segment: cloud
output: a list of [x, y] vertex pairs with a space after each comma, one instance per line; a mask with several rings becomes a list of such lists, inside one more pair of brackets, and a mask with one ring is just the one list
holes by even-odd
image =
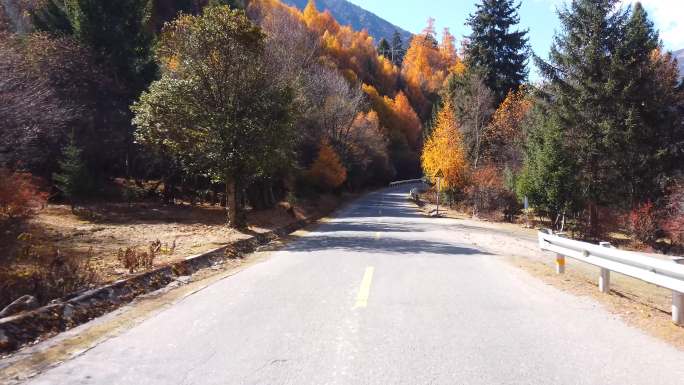
[[[648, 13], [650, 18], [654, 23], [660, 34], [660, 37], [667, 49], [676, 50], [684, 48], [684, 1], [678, 0], [641, 0], [642, 4]], [[628, 5], [637, 2], [630, 0], [622, 0], [623, 4]]]

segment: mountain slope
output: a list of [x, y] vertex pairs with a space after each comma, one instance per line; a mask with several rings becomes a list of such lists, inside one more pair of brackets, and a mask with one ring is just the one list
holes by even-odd
[[[395, 30], [399, 31], [405, 44], [411, 39], [412, 35], [411, 33], [400, 28], [381, 18], [375, 14], [345, 0], [317, 0], [316, 4], [319, 11], [329, 10], [338, 22], [343, 25], [349, 25], [355, 30], [359, 30], [366, 29], [371, 36], [378, 42], [383, 37], [390, 41]], [[307, 5], [308, 0], [283, 0], [284, 3], [295, 6], [301, 10]]]
[[674, 50], [673, 55], [677, 58], [679, 66], [680, 78], [684, 78], [684, 49], [680, 49], [682, 50], [675, 51]]

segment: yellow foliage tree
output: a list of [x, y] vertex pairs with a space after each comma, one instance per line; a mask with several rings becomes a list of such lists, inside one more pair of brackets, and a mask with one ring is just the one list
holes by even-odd
[[418, 149], [422, 130], [422, 125], [418, 116], [411, 105], [409, 99], [401, 90], [394, 99], [392, 106], [395, 114], [400, 124], [400, 128], [407, 138], [409, 145], [415, 149]]
[[333, 148], [327, 141], [323, 141], [317, 158], [312, 165], [308, 173], [309, 176], [316, 185], [325, 190], [331, 190], [340, 186], [346, 181], [347, 175], [347, 170], [343, 165], [339, 157]]
[[359, 32], [355, 31], [349, 26], [341, 26], [328, 11], [322, 12], [318, 11], [314, 0], [310, 0], [301, 14], [301, 18], [308, 28], [317, 33], [321, 37], [321, 44], [324, 52], [341, 71], [351, 70], [365, 83], [372, 84], [385, 95], [391, 95], [396, 91], [399, 74], [399, 70], [393, 63], [377, 53], [376, 45], [368, 32], [364, 30]]
[[505, 164], [514, 168], [520, 166], [522, 154], [522, 145], [524, 141], [522, 125], [525, 118], [533, 106], [532, 100], [528, 97], [527, 92], [523, 86], [518, 91], [511, 91], [495, 112], [491, 122], [484, 133], [483, 143], [485, 159], [490, 162], [498, 164]]
[[375, 110], [379, 116], [381, 125], [390, 131], [397, 131], [404, 135], [409, 145], [414, 149], [418, 149], [422, 130], [422, 125], [419, 118], [406, 95], [401, 90], [394, 99], [387, 96], [381, 96], [373, 86], [363, 84], [362, 88], [370, 100], [373, 110]]
[[407, 95], [415, 109], [421, 117], [427, 118], [430, 111], [430, 100], [443, 85], [444, 81], [451, 70], [459, 67], [460, 60], [455, 49], [455, 39], [448, 29], [444, 30], [441, 44], [437, 43], [434, 26], [434, 19], [428, 19], [428, 25], [421, 34], [412, 39], [403, 62], [401, 74], [404, 80]]
[[442, 190], [461, 188], [466, 184], [468, 167], [464, 146], [456, 118], [455, 112], [451, 102], [447, 101], [440, 111], [435, 122], [435, 126], [432, 133], [425, 143], [421, 159], [423, 168], [426, 175], [431, 177], [435, 175], [440, 171], [443, 173], [443, 179], [441, 185]]

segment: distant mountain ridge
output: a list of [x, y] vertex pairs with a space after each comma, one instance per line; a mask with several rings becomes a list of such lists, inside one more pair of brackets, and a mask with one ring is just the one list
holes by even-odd
[[684, 49], [680, 49], [682, 50], [675, 51], [674, 50], [673, 55], [677, 58], [679, 67], [680, 79], [684, 78]]
[[[343, 25], [349, 25], [355, 30], [359, 31], [365, 29], [368, 31], [369, 35], [373, 37], [376, 43], [383, 37], [390, 42], [395, 31], [399, 32], [405, 45], [407, 45], [413, 35], [409, 32], [385, 20], [373, 13], [345, 0], [316, 0], [316, 5], [319, 11], [329, 10], [338, 22]], [[302, 11], [306, 6], [309, 0], [281, 0], [285, 3], [296, 7]]]

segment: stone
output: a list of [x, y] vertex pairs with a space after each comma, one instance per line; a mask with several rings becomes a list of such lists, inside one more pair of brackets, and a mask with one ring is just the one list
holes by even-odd
[[30, 295], [24, 295], [16, 300], [6, 307], [0, 312], [0, 319], [6, 317], [22, 312], [36, 309], [40, 306], [36, 298]]
[[13, 350], [16, 346], [16, 343], [10, 337], [6, 335], [4, 331], [0, 329], [0, 352]]
[[181, 283], [182, 284], [187, 284], [191, 281], [191, 277], [189, 276], [180, 276], [176, 278], [175, 277], [175, 281], [177, 281]]

